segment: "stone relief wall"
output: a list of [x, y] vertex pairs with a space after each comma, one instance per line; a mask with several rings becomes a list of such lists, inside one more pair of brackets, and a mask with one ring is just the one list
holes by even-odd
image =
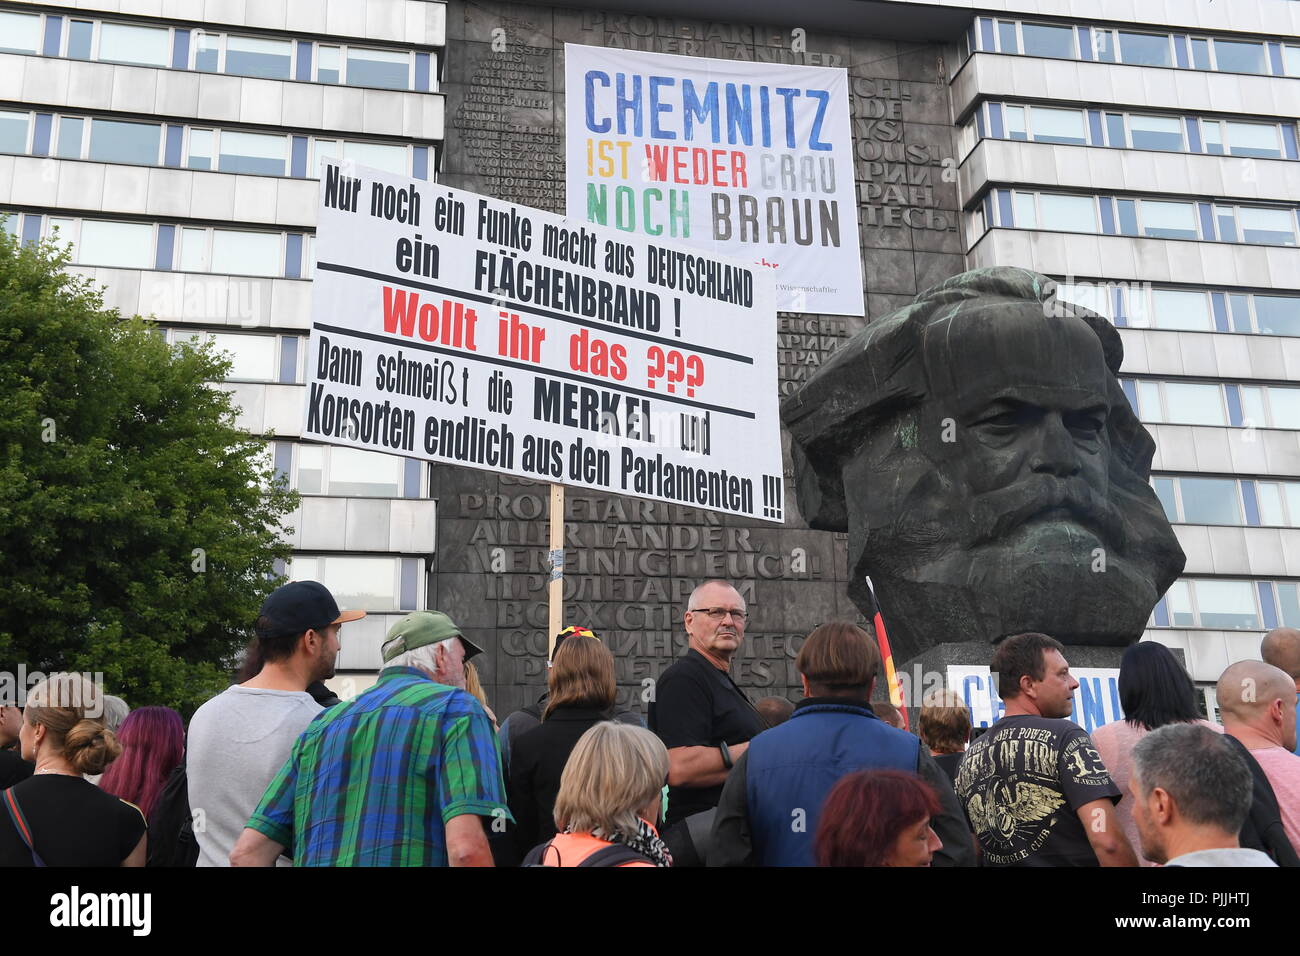
[[[447, 128], [441, 182], [555, 212], [564, 213], [564, 42], [754, 61], [841, 67], [849, 70], [867, 315], [878, 316], [907, 303], [914, 294], [964, 269], [953, 161], [954, 149], [942, 45], [821, 34], [752, 24], [670, 19], [519, 4], [451, 1], [448, 5], [447, 60], [442, 88], [447, 97]], [[751, 608], [747, 637], [732, 674], [754, 696], [801, 697], [794, 659], [804, 635], [823, 621], [860, 618], [845, 594], [847, 571], [843, 536], [810, 531], [793, 508], [780, 528], [681, 506], [568, 489], [566, 503], [565, 622], [591, 625], [616, 654], [620, 706], [643, 711], [651, 683], [687, 646], [680, 613], [694, 584], [716, 576], [734, 581]], [[548, 486], [452, 466], [434, 465], [431, 493], [439, 502], [438, 551], [429, 589], [429, 606], [446, 611], [488, 650], [478, 665], [498, 717], [536, 698], [545, 686]], [[857, 317], [782, 313], [778, 323], [779, 388], [787, 395], [867, 320]]]

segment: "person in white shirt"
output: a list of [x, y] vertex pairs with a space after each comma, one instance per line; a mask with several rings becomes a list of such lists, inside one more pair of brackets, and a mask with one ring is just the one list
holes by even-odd
[[[187, 742], [188, 795], [199, 849], [198, 866], [229, 866], [229, 855], [272, 779], [288, 758], [295, 741], [322, 709], [306, 688], [334, 675], [341, 624], [366, 616], [362, 611], [340, 611], [331, 593], [316, 581], [301, 581], [283, 585], [268, 596], [255, 625], [263, 666], [253, 678], [231, 687], [202, 705], [191, 719]], [[291, 865], [291, 861], [282, 856], [277, 865]]]

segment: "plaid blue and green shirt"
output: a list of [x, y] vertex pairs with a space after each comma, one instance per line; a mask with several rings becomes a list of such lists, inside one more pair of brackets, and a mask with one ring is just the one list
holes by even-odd
[[247, 825], [284, 846], [297, 866], [447, 866], [448, 860], [444, 824], [453, 817], [467, 813], [509, 820], [497, 741], [490, 722], [478, 701], [466, 692], [437, 683], [415, 668], [392, 667], [382, 670], [376, 684], [351, 701], [326, 709], [312, 721], [296, 742], [286, 763], [274, 778]]

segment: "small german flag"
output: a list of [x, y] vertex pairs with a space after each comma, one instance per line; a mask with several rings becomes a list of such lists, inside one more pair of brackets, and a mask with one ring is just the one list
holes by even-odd
[[910, 730], [910, 724], [907, 709], [904, 704], [901, 682], [896, 671], [884, 621], [869, 576], [865, 579], [866, 591], [870, 594], [874, 610], [873, 625], [880, 652], [884, 665], [890, 701], [899, 711], [902, 717], [904, 728]]

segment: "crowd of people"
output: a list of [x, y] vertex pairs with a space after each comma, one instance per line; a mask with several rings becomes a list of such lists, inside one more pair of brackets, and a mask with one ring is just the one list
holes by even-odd
[[1300, 866], [1300, 764], [1296, 736], [1300, 631], [1278, 628], [1263, 638], [1259, 658], [1227, 666], [1215, 687], [1221, 725], [1205, 720], [1190, 675], [1165, 645], [1132, 644], [1123, 655], [1117, 687], [1125, 717], [1089, 732], [1070, 719], [1075, 688], [1064, 646], [1043, 633], [1013, 634], [995, 645], [990, 663], [1004, 711], [988, 729], [973, 729], [970, 710], [954, 690], [930, 691], [913, 712], [918, 734], [883, 697], [881, 658], [874, 637], [850, 622], [824, 623], [805, 638], [796, 660], [804, 697], [754, 699], [731, 678], [731, 665], [744, 644], [747, 610], [739, 591], [723, 580], [697, 586], [682, 614], [689, 647], [655, 682], [646, 717], [617, 710], [614, 654], [593, 630], [575, 624], [556, 635], [542, 698], [497, 722], [471, 660], [483, 652], [445, 612], [421, 611], [405, 615], [387, 632], [376, 683], [346, 702], [330, 692], [342, 627], [365, 612], [343, 611], [319, 582], [290, 582], [267, 597], [236, 682], [198, 708], [188, 725], [169, 707], [128, 708], [79, 675], [57, 674], [28, 691], [24, 708], [0, 708], [0, 866], [906, 866]]

